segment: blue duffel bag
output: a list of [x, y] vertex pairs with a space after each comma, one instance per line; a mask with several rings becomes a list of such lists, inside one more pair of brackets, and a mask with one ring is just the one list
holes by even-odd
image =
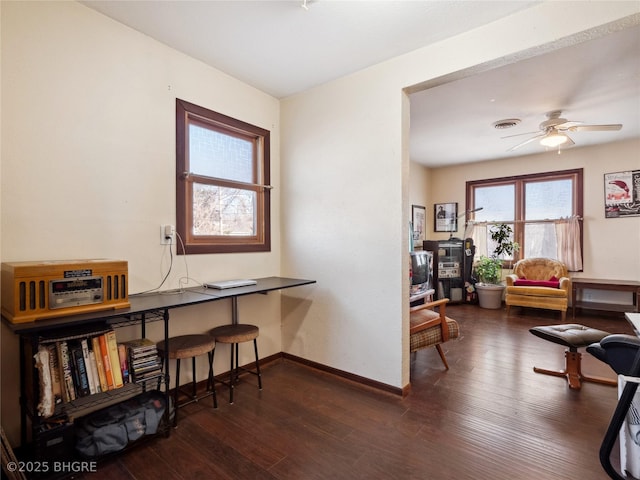
[[166, 407], [166, 400], [165, 395], [157, 390], [153, 390], [138, 395], [125, 401], [90, 414], [79, 420], [76, 424], [76, 451], [86, 457], [97, 457], [122, 450], [130, 444], [144, 436], [158, 433]]

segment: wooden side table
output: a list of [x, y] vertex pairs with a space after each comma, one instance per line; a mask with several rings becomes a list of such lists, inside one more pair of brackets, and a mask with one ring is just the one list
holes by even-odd
[[[640, 312], [639, 306], [640, 292], [640, 282], [627, 280], [594, 279], [584, 278], [572, 278], [572, 318], [575, 318], [575, 314], [576, 308], [618, 312], [622, 313], [627, 312]], [[614, 304], [598, 302], [587, 302], [582, 300], [578, 301], [577, 296], [578, 291], [586, 289], [632, 292], [632, 304]]]

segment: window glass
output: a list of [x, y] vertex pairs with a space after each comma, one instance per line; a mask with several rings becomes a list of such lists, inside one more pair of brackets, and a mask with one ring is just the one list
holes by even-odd
[[531, 258], [538, 257], [551, 258], [555, 259], [557, 256], [557, 247], [555, 225], [552, 223], [533, 223], [535, 224], [526, 223], [524, 234], [526, 240], [524, 244], [523, 258]]
[[573, 183], [571, 179], [560, 179], [551, 181], [525, 183], [525, 220], [538, 220], [557, 219], [571, 216], [573, 207], [572, 197], [573, 191]]
[[204, 128], [198, 125], [189, 124], [189, 161], [191, 172], [206, 176], [232, 180], [249, 183], [253, 181], [253, 145], [251, 141], [219, 132], [210, 128]]
[[[496, 224], [487, 224], [486, 234], [486, 238], [487, 252], [489, 256], [492, 256], [494, 251], [497, 246], [497, 242], [491, 238], [492, 230]], [[514, 254], [509, 255], [501, 254], [498, 258], [505, 260], [511, 260], [514, 258]], [[514, 232], [509, 236], [510, 241], [514, 241]], [[513, 230], [513, 224], [507, 223]]]
[[194, 193], [193, 200], [193, 232], [194, 236], [255, 235], [255, 228], [256, 224], [254, 214], [256, 199], [256, 195], [253, 191], [194, 183], [193, 189]]
[[476, 221], [495, 221], [502, 222], [513, 221], [515, 218], [515, 187], [512, 183], [508, 185], [500, 185], [476, 187], [474, 191], [475, 196], [474, 203], [475, 208], [483, 207], [481, 211], [476, 212], [475, 217]]

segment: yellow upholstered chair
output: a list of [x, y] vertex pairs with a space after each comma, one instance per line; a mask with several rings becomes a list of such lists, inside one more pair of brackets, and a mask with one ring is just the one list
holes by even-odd
[[[459, 326], [456, 321], [446, 316], [446, 304], [450, 300], [446, 298], [413, 307], [410, 310], [410, 351], [414, 352], [420, 349], [435, 346], [446, 369], [450, 369], [440, 344], [459, 337]], [[438, 311], [433, 310], [437, 307]]]
[[506, 293], [505, 300], [508, 316], [511, 306], [529, 307], [561, 311], [563, 322], [565, 320], [569, 297], [571, 293], [571, 283], [566, 266], [561, 261], [545, 258], [526, 258], [516, 263], [512, 274], [506, 276]]

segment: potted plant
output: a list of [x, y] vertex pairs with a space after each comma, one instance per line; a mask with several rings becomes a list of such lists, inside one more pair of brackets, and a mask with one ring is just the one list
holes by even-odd
[[498, 258], [484, 256], [480, 256], [475, 264], [475, 270], [476, 278], [480, 283], [493, 285], [500, 284], [501, 279], [502, 261]]
[[509, 266], [510, 266], [513, 253], [519, 250], [519, 244], [513, 241], [512, 238], [513, 230], [508, 224], [495, 224], [491, 230], [491, 239], [497, 243], [492, 255], [495, 258], [500, 258], [504, 256], [509, 257]]
[[495, 224], [490, 231], [491, 239], [497, 244], [490, 257], [480, 256], [474, 266], [475, 275], [478, 282], [475, 286], [477, 292], [479, 304], [483, 308], [496, 309], [501, 308], [503, 292], [505, 287], [502, 281], [503, 260], [499, 257], [510, 256], [519, 249], [519, 244], [512, 240], [512, 229], [509, 225], [503, 224]]

